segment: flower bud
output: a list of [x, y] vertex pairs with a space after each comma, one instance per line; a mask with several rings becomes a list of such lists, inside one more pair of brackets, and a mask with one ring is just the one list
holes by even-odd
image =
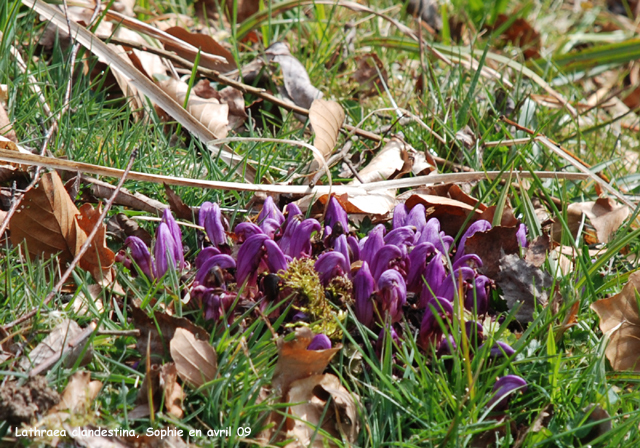
[[329, 284], [331, 280], [335, 277], [343, 275], [348, 272], [350, 272], [350, 268], [347, 264], [347, 261], [341, 253], [336, 251], [331, 251], [329, 252], [325, 252], [319, 256], [315, 264], [315, 270], [318, 272], [321, 283], [325, 286]]
[[384, 317], [387, 312], [390, 316], [392, 322], [396, 322], [400, 320], [402, 315], [402, 308], [406, 302], [407, 291], [405, 282], [401, 274], [395, 270], [391, 269], [383, 272], [378, 279], [377, 283], [381, 298], [381, 315]]
[[478, 220], [471, 224], [467, 230], [463, 235], [460, 240], [456, 254], [453, 261], [457, 261], [464, 253], [466, 240], [478, 232], [486, 232], [492, 228], [492, 224], [485, 220]]
[[182, 271], [185, 267], [184, 256], [184, 251], [182, 241], [182, 234], [180, 228], [169, 209], [165, 209], [163, 212], [162, 222], [166, 223], [170, 231], [174, 241], [174, 258], [176, 261], [176, 267], [178, 271]]
[[159, 278], [163, 277], [169, 268], [175, 269], [178, 263], [176, 259], [176, 251], [175, 242], [168, 226], [165, 222], [161, 222], [157, 230], [156, 240], [154, 248], [154, 253], [156, 265], [156, 273]]
[[354, 306], [354, 312], [357, 318], [364, 326], [369, 327], [374, 323], [374, 310], [372, 298], [372, 295], [375, 290], [375, 281], [372, 276], [367, 262], [365, 261], [354, 277], [353, 282], [354, 297], [355, 301]]
[[205, 202], [200, 206], [199, 217], [199, 225], [205, 228], [205, 231], [212, 244], [216, 246], [226, 244], [227, 240], [224, 223], [221, 210], [217, 203]]
[[339, 222], [341, 225], [344, 232], [348, 232], [348, 216], [346, 212], [335, 197], [331, 195], [326, 211], [324, 221], [325, 226], [333, 229], [334, 225]]
[[130, 249], [132, 258], [144, 274], [150, 279], [154, 279], [155, 275], [153, 263], [149, 250], [145, 243], [138, 237], [134, 236], [130, 236], [125, 240], [125, 245]]
[[522, 378], [516, 375], [506, 375], [506, 376], [499, 378], [496, 382], [493, 388], [494, 395], [487, 405], [490, 409], [493, 405], [493, 411], [501, 411], [507, 408], [510, 397], [511, 394], [517, 391], [526, 391], [527, 387], [527, 382]]
[[326, 350], [331, 349], [332, 345], [330, 339], [326, 335], [322, 334], [316, 334], [307, 348], [307, 350]]

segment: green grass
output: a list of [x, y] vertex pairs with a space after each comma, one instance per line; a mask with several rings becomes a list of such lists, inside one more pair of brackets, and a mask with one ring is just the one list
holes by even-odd
[[[344, 387], [360, 396], [362, 425], [357, 447], [410, 447], [512, 446], [520, 434], [523, 447], [636, 446], [640, 443], [640, 375], [613, 372], [604, 355], [605, 341], [589, 304], [622, 289], [628, 272], [638, 268], [638, 230], [625, 225], [593, 264], [580, 238], [575, 269], [564, 276], [550, 259], [543, 268], [552, 273], [563, 304], [555, 316], [549, 308], [536, 310], [535, 320], [518, 333], [508, 310], [502, 323], [492, 327], [490, 338], [511, 343], [517, 354], [495, 361], [483, 350], [467, 361], [460, 352], [440, 359], [417, 348], [414, 334], [406, 334], [402, 345], [392, 348], [389, 342], [380, 358], [374, 349], [376, 335], [368, 334], [350, 314], [341, 350], [328, 369], [342, 380]], [[397, 106], [414, 112], [449, 142], [467, 124], [477, 138], [477, 148], [468, 150], [456, 143], [444, 146], [416, 123], [392, 126], [391, 134], [401, 132], [408, 143], [478, 170], [567, 170], [567, 163], [534, 144], [483, 148], [483, 143], [523, 136], [503, 123], [494, 107], [496, 89], [505, 86], [455, 64], [450, 67], [425, 54], [423, 66], [415, 44], [382, 19], [372, 18], [359, 22], [355, 53], [376, 52], [389, 72], [388, 91], [362, 101], [351, 97], [355, 86], [348, 75], [356, 69], [353, 57], [342, 57], [343, 24], [367, 17], [344, 9], [321, 5], [294, 8], [252, 24], [265, 39], [252, 47], [229, 37], [240, 66], [264, 53], [264, 44], [284, 39], [307, 69], [314, 85], [344, 106], [348, 123], [355, 124], [373, 110]], [[36, 45], [36, 38], [45, 26], [16, 0], [0, 3], [0, 84], [9, 84], [8, 111], [22, 145], [39, 149], [45, 128], [52, 124], [7, 49], [15, 44], [42, 88], [54, 115], [62, 108], [68, 77], [73, 76], [70, 111], [64, 115], [50, 149], [54, 156], [124, 169], [134, 147], [139, 152], [134, 171], [213, 180], [239, 180], [195, 138], [167, 133], [152, 108], [147, 121], [135, 122], [125, 102], [106, 93], [107, 76], [87, 77], [79, 66], [69, 67], [69, 49], [61, 49], [62, 37], [49, 54]], [[209, 330], [218, 355], [219, 376], [200, 390], [187, 390], [184, 419], [177, 421], [160, 411], [152, 421], [128, 418], [145, 372], [133, 337], [94, 336], [94, 358], [85, 368], [104, 385], [86, 422], [140, 431], [173, 425], [184, 430], [249, 426], [254, 437], [265, 424], [267, 412], [283, 407], [259, 399], [261, 387], [269, 386], [278, 350], [262, 320], [238, 319], [228, 328], [210, 328], [199, 311], [184, 308], [181, 312]], [[578, 121], [562, 110], [532, 104], [528, 114], [523, 103], [529, 94], [545, 94], [541, 86], [512, 69], [510, 96], [520, 106], [513, 119], [563, 144], [593, 166], [610, 162], [602, 171], [617, 182], [634, 173], [625, 163], [624, 151], [638, 149], [635, 133], [603, 124], [614, 117], [600, 110], [589, 111]], [[30, 351], [64, 315], [83, 325], [100, 320], [103, 329], [132, 330], [125, 305], [136, 299], [161, 313], [161, 304], [177, 303], [181, 280], [167, 277], [165, 285], [148, 283], [119, 269], [117, 277], [127, 297], [102, 291], [104, 311], [93, 308], [85, 315], [77, 315], [68, 303], [94, 281], [78, 268], [72, 289], [58, 296], [33, 319], [15, 329], [12, 341]], [[0, 257], [0, 324], [6, 324], [40, 304], [52, 287], [59, 272], [55, 262], [33, 262], [24, 257], [24, 248], [12, 248], [7, 241]], [[555, 196], [564, 204], [597, 198], [593, 183], [532, 179], [523, 190], [514, 189], [515, 179], [505, 185], [481, 181], [473, 186], [473, 194], [489, 206], [507, 199], [532, 233], [541, 231], [531, 203], [535, 196]], [[532, 69], [550, 84], [572, 67], [560, 50], [568, 36], [588, 30], [595, 20], [589, 15], [570, 16], [559, 2], [543, 1], [532, 14], [552, 56], [549, 64], [523, 62], [517, 50], [503, 54]], [[259, 162], [258, 173], [273, 182], [284, 182], [300, 172], [312, 156], [299, 148], [273, 143], [237, 142], [229, 144], [242, 155]], [[517, 373], [529, 382], [528, 390], [513, 400], [504, 420], [498, 420], [486, 409], [496, 377]], [[188, 205], [196, 206], [207, 200], [232, 209], [245, 209], [254, 194], [185, 188], [175, 189]], [[291, 114], [286, 113], [277, 134], [268, 126], [252, 128], [241, 136], [309, 140], [309, 136]], [[478, 60], [498, 70], [508, 70], [491, 57], [499, 44], [484, 34], [472, 42]], [[588, 433], [599, 421], [589, 419], [589, 408], [597, 404], [611, 416], [612, 430], [588, 442]], [[51, 386], [61, 392], [75, 369], [58, 364], [45, 375]], [[125, 188], [166, 202], [163, 186], [127, 180]], [[572, 102], [583, 101], [588, 94], [584, 83], [567, 82], [554, 88]], [[153, 13], [193, 11], [189, 1], [147, 3]], [[580, 301], [577, 323], [556, 341], [554, 337], [574, 301]], [[390, 112], [379, 112], [361, 126], [369, 131], [395, 122], [397, 117]], [[191, 441], [199, 445], [229, 447], [251, 445], [234, 437]], [[359, 138], [351, 150], [370, 159], [378, 145]], [[11, 359], [0, 365], [0, 377], [21, 377]], [[567, 34], [554, 31], [553, 22], [560, 19], [572, 21]], [[197, 243], [195, 231], [186, 231], [185, 241], [194, 256]], [[398, 6], [388, 14], [404, 23], [409, 22]], [[81, 49], [90, 68], [98, 64], [97, 59]], [[428, 84], [418, 93], [414, 85], [422, 75]], [[373, 6], [380, 11], [395, 4], [383, 0]], [[281, 334], [290, 331], [277, 321], [272, 327]], [[560, 223], [564, 221], [562, 210], [549, 210]], [[540, 417], [542, 426], [524, 433]], [[116, 207], [112, 212], [140, 213]], [[495, 435], [490, 441], [480, 442], [478, 437]], [[269, 166], [291, 170], [284, 175]], [[120, 242], [109, 241], [111, 248], [120, 249]], [[0, 435], [8, 429], [0, 422]], [[151, 232], [155, 226], [140, 223]], [[450, 8], [449, 16], [461, 13]], [[271, 83], [282, 85], [278, 76]]]

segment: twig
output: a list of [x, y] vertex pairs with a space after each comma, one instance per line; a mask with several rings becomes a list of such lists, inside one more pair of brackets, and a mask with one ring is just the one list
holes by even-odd
[[47, 305], [55, 296], [60, 290], [71, 274], [80, 260], [92, 245], [93, 241], [116, 198], [128, 174], [132, 167], [137, 155], [137, 149], [134, 149], [131, 155], [126, 168], [116, 187], [112, 196], [106, 203], [103, 211], [86, 240], [79, 250], [70, 264], [50, 293], [46, 297], [40, 305], [21, 317], [3, 326], [3, 329], [7, 330], [29, 319], [37, 314], [41, 306]]

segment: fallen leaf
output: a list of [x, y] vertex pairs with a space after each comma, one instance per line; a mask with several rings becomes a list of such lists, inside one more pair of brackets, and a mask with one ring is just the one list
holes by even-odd
[[197, 326], [187, 319], [178, 317], [171, 316], [165, 313], [157, 312], [154, 313], [154, 318], [149, 317], [146, 313], [136, 306], [131, 307], [133, 321], [135, 328], [140, 330], [140, 336], [137, 340], [136, 349], [142, 354], [147, 354], [147, 342], [150, 335], [150, 354], [162, 357], [168, 353], [169, 344], [178, 328], [182, 328], [204, 340], [209, 340], [209, 334], [202, 328]]
[[241, 91], [230, 86], [226, 87], [219, 91], [213, 88], [209, 80], [204, 79], [199, 81], [191, 90], [198, 96], [207, 99], [214, 98], [218, 100], [223, 104], [229, 105], [229, 128], [235, 130], [242, 126], [248, 117], [245, 111], [245, 106], [244, 97]]
[[[165, 30], [165, 32], [181, 40], [190, 44], [194, 47], [200, 49], [204, 52], [225, 58], [227, 62], [206, 58], [200, 59], [200, 65], [206, 68], [224, 73], [238, 69], [232, 53], [208, 35], [199, 33], [192, 33], [181, 27], [176, 26]], [[166, 41], [164, 44], [165, 49], [169, 51], [173, 51], [184, 59], [194, 62], [195, 58], [192, 51], [187, 51], [171, 42]]]
[[419, 203], [425, 206], [427, 213], [427, 220], [434, 217], [440, 221], [442, 230], [449, 235], [455, 236], [466, 223], [467, 226], [481, 218], [482, 215], [478, 209], [459, 201], [445, 197], [423, 194], [412, 194], [406, 201], [406, 207], [410, 209]]
[[[28, 370], [33, 369], [52, 356], [60, 353], [65, 345], [71, 342], [84, 331], [74, 320], [64, 319], [61, 323], [56, 326], [35, 348], [18, 362], [18, 366], [24, 370]], [[74, 365], [86, 347], [83, 343], [71, 349], [64, 361], [64, 366], [67, 367]], [[85, 365], [89, 363], [92, 357], [93, 353], [91, 345], [85, 352], [80, 365]]]
[[[85, 255], [80, 260], [79, 264], [81, 268], [91, 273], [94, 278], [98, 281], [102, 279], [109, 283], [113, 280], [113, 273], [111, 269], [115, 261], [115, 254], [106, 245], [106, 227], [100, 220], [102, 212], [100, 204], [96, 210], [91, 204], [84, 203], [80, 208], [80, 214], [76, 217], [78, 224], [85, 234], [89, 235], [92, 231], [94, 227], [98, 226], [98, 231]], [[78, 246], [76, 251], [80, 251], [80, 246]]]
[[[524, 18], [516, 18], [503, 32], [501, 37], [512, 44], [521, 48], [523, 52], [525, 59], [540, 58], [541, 41], [540, 35]], [[496, 30], [513, 18], [503, 14], [499, 14], [492, 28]]]
[[177, 328], [170, 344], [171, 355], [174, 361], [177, 372], [181, 379], [196, 388], [212, 380], [216, 377], [217, 369], [217, 355], [215, 350], [207, 341], [201, 340], [197, 340], [191, 332], [182, 328]]
[[107, 224], [107, 231], [123, 242], [125, 241], [128, 236], [135, 236], [141, 239], [148, 247], [152, 247], [152, 237], [150, 233], [143, 228], [135, 221], [122, 213], [119, 213], [110, 218]]
[[499, 273], [502, 259], [505, 255], [520, 253], [520, 248], [516, 234], [519, 227], [509, 227], [495, 226], [484, 232], [477, 232], [466, 240], [465, 245], [465, 253], [475, 253], [482, 259], [483, 265], [479, 270], [485, 275], [493, 279], [497, 278]]
[[276, 42], [267, 48], [265, 53], [269, 61], [277, 62], [280, 66], [283, 74], [285, 93], [287, 98], [297, 105], [304, 108], [309, 109], [314, 100], [323, 97], [322, 92], [312, 85], [308, 74], [304, 66], [291, 54], [287, 45], [281, 42]]
[[[357, 221], [359, 217], [363, 218], [367, 216], [374, 219], [387, 219], [395, 206], [398, 202], [395, 198], [386, 192], [382, 191], [378, 191], [363, 195], [350, 195], [346, 193], [341, 195], [334, 195], [341, 205], [350, 216], [351, 219]], [[304, 213], [312, 206], [312, 214], [321, 215], [329, 196], [325, 195], [318, 197], [314, 195], [309, 195], [295, 202]]]
[[47, 380], [42, 375], [31, 378], [23, 385], [19, 385], [17, 381], [10, 381], [0, 386], [0, 421], [7, 422], [11, 425], [19, 425], [23, 423], [29, 423], [38, 415], [44, 415], [49, 409], [60, 401], [60, 397], [57, 392], [48, 387]]
[[174, 192], [168, 184], [163, 184], [167, 196], [171, 211], [180, 219], [183, 219], [189, 221], [198, 222], [198, 211], [192, 209], [184, 203], [181, 197]]
[[[244, 21], [252, 15], [259, 11], [260, 1], [258, 0], [226, 0], [223, 8], [225, 14], [230, 21], [232, 21], [235, 11], [235, 19], [238, 24]], [[202, 22], [206, 22], [206, 19], [212, 20], [217, 14], [218, 4], [223, 3], [218, 0], [197, 0], [194, 4], [196, 15]]]
[[272, 382], [273, 387], [277, 394], [285, 397], [292, 383], [297, 380], [307, 378], [313, 375], [318, 375], [323, 372], [335, 354], [342, 348], [341, 343], [328, 350], [306, 350], [314, 336], [313, 332], [308, 327], [301, 327], [296, 330], [295, 339], [286, 343], [282, 337], [277, 341], [278, 349], [278, 360], [275, 367]]
[[164, 365], [163, 364], [160, 374], [160, 385], [164, 393], [164, 402], [167, 413], [178, 419], [182, 418], [184, 414], [182, 407], [182, 403], [184, 398], [184, 394], [181, 386], [177, 382], [177, 377], [178, 373], [175, 363], [169, 363]]
[[290, 403], [302, 403], [289, 407], [289, 414], [294, 418], [287, 418], [287, 438], [294, 438], [297, 442], [296, 446], [322, 448], [328, 445], [332, 447], [337, 446], [316, 431], [318, 426], [339, 440], [343, 438], [351, 445], [356, 442], [360, 429], [360, 424], [357, 413], [357, 405], [352, 394], [340, 384], [340, 380], [332, 374], [316, 375], [294, 381], [290, 386], [289, 392], [286, 401]]
[[322, 154], [326, 160], [336, 145], [340, 129], [345, 119], [345, 114], [343, 109], [337, 102], [318, 98], [313, 101], [309, 110], [309, 120], [316, 135], [314, 141], [314, 145]]
[[613, 369], [618, 371], [627, 370], [640, 371], [640, 320], [637, 297], [640, 286], [640, 272], [634, 272], [629, 276], [629, 280], [621, 292], [609, 298], [599, 300], [590, 305], [600, 319], [600, 329], [609, 339], [605, 353], [610, 362]]
[[[85, 214], [81, 215], [66, 191], [57, 171], [44, 174], [38, 186], [25, 194], [21, 207], [11, 219], [11, 241], [16, 246], [25, 241], [31, 258], [35, 259], [40, 256], [49, 257], [59, 254], [59, 259], [69, 263], [86, 240], [87, 234], [82, 227], [92, 229], [91, 225], [96, 224], [96, 213], [85, 208]], [[97, 234], [94, 243], [80, 261], [80, 266], [89, 271], [98, 282], [111, 280], [111, 267], [115, 259], [114, 253], [107, 248]], [[102, 236], [104, 240], [104, 224], [100, 223]]]
[[[610, 241], [612, 236], [619, 228], [629, 215], [629, 208], [625, 205], [620, 205], [610, 198], [599, 198], [594, 202], [572, 203], [567, 208], [567, 224], [575, 239], [584, 214], [594, 228], [595, 235], [587, 228], [584, 235], [584, 239], [587, 244], [606, 243]], [[562, 229], [560, 224], [554, 224], [552, 228], [553, 237], [555, 241], [561, 241], [560, 237]]]
[[535, 266], [538, 267], [542, 266], [546, 260], [548, 251], [550, 250], [551, 243], [548, 235], [541, 235], [528, 243], [525, 255], [525, 260]]
[[[225, 138], [228, 132], [228, 126], [229, 106], [226, 104], [221, 104], [219, 100], [213, 98], [209, 99], [199, 98], [196, 94], [190, 93], [186, 108], [189, 113], [206, 127], [214, 134], [216, 138]], [[188, 85], [184, 82], [171, 78], [156, 82], [159, 87], [180, 104], [184, 104], [188, 89]]]
[[145, 375], [137, 394], [134, 408], [128, 413], [128, 417], [132, 419], [140, 419], [148, 417], [151, 415], [151, 405], [149, 401], [150, 394], [153, 402], [153, 410], [154, 414], [158, 411], [162, 400], [162, 391], [160, 385], [160, 375], [161, 369], [158, 364], [151, 364], [149, 371]]
[[[72, 307], [75, 313], [80, 316], [91, 316], [92, 310], [96, 310], [101, 314], [104, 310], [104, 306], [101, 295], [103, 290], [103, 286], [98, 284], [92, 284], [90, 285], [85, 285], [76, 296], [72, 303]], [[85, 287], [88, 292], [88, 298], [85, 292]]]
[[102, 382], [95, 380], [91, 382], [91, 373], [87, 371], [76, 371], [69, 379], [68, 383], [61, 396], [60, 402], [49, 411], [49, 413], [57, 413], [63, 411], [68, 411], [72, 414], [79, 414], [87, 411], [99, 393], [102, 387]]
[[502, 296], [505, 300], [510, 310], [517, 306], [518, 308], [515, 317], [517, 321], [524, 324], [533, 320], [533, 315], [537, 304], [543, 307], [548, 304], [549, 293], [553, 280], [550, 275], [515, 255], [505, 255], [500, 261], [500, 271], [497, 278], [497, 283], [502, 291]]
[[[358, 172], [360, 178], [364, 184], [386, 180], [390, 178], [396, 171], [402, 170], [406, 157], [402, 154], [407, 152], [407, 144], [396, 138], [392, 138], [373, 158], [363, 169]], [[360, 184], [360, 180], [354, 179], [353, 184]]]
[[0, 134], [17, 144], [18, 142], [16, 134], [13, 129], [12, 124], [2, 103], [0, 101]]
[[363, 97], [368, 97], [377, 95], [384, 91], [384, 87], [388, 80], [388, 75], [384, 65], [376, 53], [372, 53], [356, 56], [357, 69], [353, 75], [353, 79], [358, 85], [358, 93]]

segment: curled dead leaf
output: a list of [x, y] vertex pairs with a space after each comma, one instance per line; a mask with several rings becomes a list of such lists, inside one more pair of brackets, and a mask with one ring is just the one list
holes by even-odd
[[483, 265], [479, 270], [490, 278], [495, 279], [500, 271], [500, 265], [502, 258], [506, 255], [520, 253], [520, 248], [516, 234], [519, 227], [510, 227], [494, 226], [490, 230], [482, 232], [477, 232], [466, 240], [465, 245], [465, 251], [468, 253], [475, 253], [482, 259]]
[[178, 419], [183, 417], [184, 413], [182, 406], [184, 395], [182, 388], [177, 382], [177, 377], [178, 373], [175, 363], [169, 363], [164, 365], [163, 364], [160, 374], [160, 385], [164, 393], [164, 402], [167, 413]]
[[[583, 236], [586, 244], [606, 243], [610, 241], [612, 236], [620, 227], [629, 215], [629, 208], [625, 205], [617, 204], [612, 198], [600, 198], [595, 201], [570, 204], [567, 208], [567, 224], [574, 238], [576, 237], [582, 222], [583, 213], [588, 220], [583, 230]], [[552, 233], [554, 241], [561, 242], [562, 227], [559, 223], [552, 226]]]
[[89, 409], [92, 403], [96, 398], [102, 387], [102, 382], [95, 380], [91, 382], [91, 373], [87, 371], [76, 371], [69, 379], [69, 381], [62, 394], [60, 402], [50, 410], [50, 413], [58, 413], [62, 411], [68, 411], [72, 414], [82, 413]]
[[309, 112], [309, 119], [316, 136], [314, 140], [314, 145], [322, 154], [325, 159], [330, 155], [336, 145], [339, 132], [345, 118], [345, 114], [343, 109], [337, 102], [318, 98], [312, 102]]
[[640, 272], [634, 272], [629, 277], [629, 281], [624, 287], [621, 292], [609, 298], [599, 300], [590, 305], [600, 319], [600, 329], [609, 339], [605, 353], [615, 371], [629, 370], [640, 371], [640, 318], [637, 299], [637, 295], [640, 288]]
[[177, 328], [170, 344], [170, 351], [178, 374], [182, 380], [197, 388], [212, 380], [216, 377], [217, 369], [217, 355], [214, 348], [206, 341], [196, 339], [192, 333], [182, 328]]
[[445, 197], [423, 194], [413, 194], [407, 199], [406, 204], [407, 208], [411, 209], [418, 204], [424, 205], [427, 211], [427, 219], [434, 218], [438, 218], [441, 224], [441, 229], [449, 235], [456, 235], [466, 222], [467, 226], [483, 217], [479, 209], [465, 203]]
[[[192, 33], [181, 27], [175, 26], [165, 30], [165, 32], [181, 40], [190, 44], [206, 53], [220, 56], [226, 59], [226, 62], [210, 58], [201, 58], [200, 63], [203, 67], [224, 73], [235, 70], [237, 67], [232, 53], [208, 35], [200, 33]], [[174, 52], [185, 59], [195, 62], [195, 58], [193, 52], [180, 47], [173, 42], [166, 41], [164, 44], [165, 49]]]

